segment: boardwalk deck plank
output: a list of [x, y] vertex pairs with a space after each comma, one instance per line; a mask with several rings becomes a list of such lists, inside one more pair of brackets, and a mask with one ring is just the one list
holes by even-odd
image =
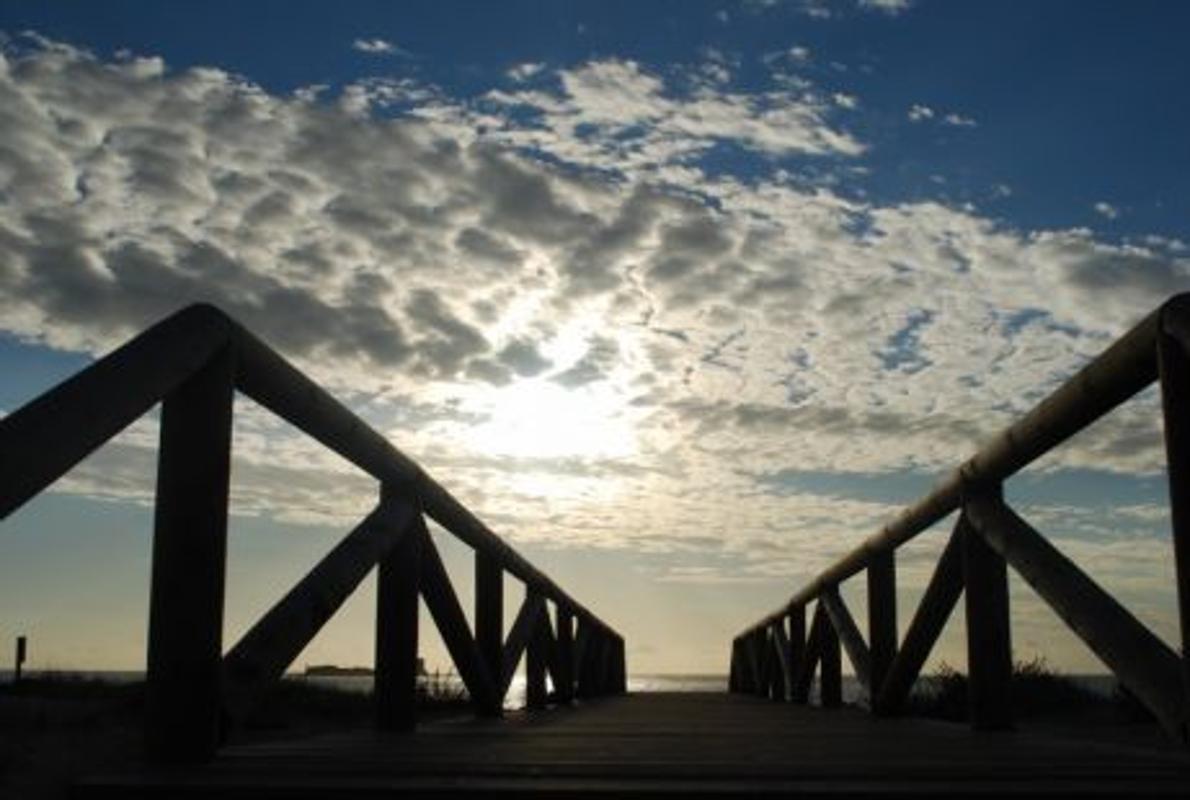
[[304, 739], [229, 747], [207, 768], [168, 772], [145, 772], [94, 778], [79, 789], [80, 797], [191, 796], [280, 797], [426, 795], [449, 791], [593, 796], [656, 792], [710, 795], [763, 791], [804, 794], [970, 792], [1023, 790], [1098, 793], [1183, 793], [1190, 784], [1190, 758], [1178, 751], [1069, 740], [1026, 732], [980, 734], [960, 725], [917, 719], [876, 719], [856, 710], [830, 711], [729, 694], [635, 694], [532, 715], [511, 714], [504, 720], [460, 719], [427, 724], [414, 736], [351, 732]]

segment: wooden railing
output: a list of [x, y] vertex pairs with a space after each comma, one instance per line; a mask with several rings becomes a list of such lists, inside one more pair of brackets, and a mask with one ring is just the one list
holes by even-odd
[[[214, 307], [195, 304], [169, 317], [94, 364], [0, 421], [0, 519], [10, 514], [147, 411], [162, 401], [154, 530], [146, 682], [146, 753], [158, 762], [204, 761], [214, 756], [227, 720], [241, 713], [262, 685], [278, 678], [372, 568], [378, 566], [375, 668], [376, 725], [385, 730], [411, 729], [415, 725], [419, 594], [426, 604], [478, 713], [497, 716], [522, 654], [526, 657], [527, 705], [532, 708], [626, 690], [624, 639], [519, 555], [414, 462], [251, 333]], [[222, 632], [233, 396], [237, 389], [371, 475], [379, 484], [378, 506], [223, 655]], [[425, 514], [475, 550], [475, 632], [474, 637], [427, 529]], [[526, 596], [505, 638], [502, 593], [504, 571], [525, 583]], [[547, 671], [555, 692], [547, 698]]]
[[[835, 707], [841, 703], [841, 649], [845, 649], [875, 714], [898, 714], [959, 596], [965, 595], [970, 721], [978, 729], [1011, 728], [1010, 678], [1012, 673], [1007, 566], [1011, 565], [1177, 740], [1187, 742], [1190, 624], [1190, 294], [1181, 294], [1166, 302], [1026, 415], [987, 444], [924, 497], [814, 579], [783, 606], [737, 636], [732, 646], [730, 689], [805, 704], [817, 669], [821, 704]], [[1145, 388], [1159, 380], [1162, 400], [1182, 653], [1172, 650], [1007, 505], [1001, 492], [1004, 480]], [[958, 509], [959, 517], [904, 638], [898, 642], [894, 553], [898, 547]], [[866, 573], [869, 636], [866, 642], [837, 590], [841, 583], [862, 571]], [[816, 603], [807, 636], [807, 606]]]

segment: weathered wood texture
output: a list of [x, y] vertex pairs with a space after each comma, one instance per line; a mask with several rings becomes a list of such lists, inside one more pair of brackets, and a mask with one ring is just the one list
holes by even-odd
[[747, 696], [723, 694], [644, 694], [593, 701], [569, 711], [423, 724], [415, 737], [376, 737], [365, 732], [227, 748], [213, 765], [192, 772], [127, 774], [92, 780], [78, 795], [83, 798], [242, 796], [316, 798], [437, 796], [497, 793], [507, 797], [534, 794], [569, 797], [664, 795], [669, 797], [741, 795], [751, 793], [804, 797], [871, 795], [1000, 796], [1006, 793], [1133, 796], [1153, 793], [1184, 796], [1190, 768], [1184, 756], [1112, 744], [1067, 740], [1020, 731], [989, 738], [957, 724], [905, 719], [879, 720], [853, 710], [834, 711], [769, 703]]

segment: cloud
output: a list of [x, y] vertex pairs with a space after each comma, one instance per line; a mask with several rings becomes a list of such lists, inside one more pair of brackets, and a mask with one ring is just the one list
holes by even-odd
[[514, 66], [507, 71], [506, 75], [512, 80], [516, 82], [524, 82], [541, 73], [545, 66], [543, 62], [525, 62]]
[[409, 52], [399, 47], [390, 41], [379, 38], [358, 38], [353, 41], [352, 45], [352, 49], [371, 55], [391, 56], [390, 55], [408, 56]]
[[851, 110], [858, 108], [859, 103], [857, 98], [853, 95], [840, 92], [836, 92], [831, 95], [833, 102], [839, 107]]
[[1118, 218], [1120, 213], [1117, 207], [1104, 201], [1099, 201], [1094, 204], [1093, 209], [1096, 213], [1108, 220], [1114, 220]]
[[559, 72], [561, 91], [490, 92], [487, 99], [498, 109], [530, 113], [534, 124], [500, 132], [494, 137], [506, 144], [546, 152], [568, 162], [618, 170], [633, 169], [656, 173], [694, 161], [718, 145], [725, 144], [776, 157], [800, 154], [820, 156], [853, 156], [864, 152], [864, 145], [850, 134], [831, 125], [828, 119], [832, 106], [790, 90], [747, 94], [701, 85], [689, 91], [680, 90], [635, 61], [611, 59], [591, 62]]
[[966, 117], [956, 113], [947, 113], [943, 119], [943, 123], [950, 126], [959, 127], [977, 127], [976, 121], [970, 117]]
[[[779, 491], [757, 477], [797, 468], [880, 475], [944, 472], [1034, 403], [1190, 278], [1186, 245], [1164, 236], [1111, 244], [1082, 229], [1022, 230], [963, 208], [925, 201], [875, 202], [788, 177], [789, 160], [862, 167], [865, 145], [834, 123], [835, 99], [809, 100], [797, 91], [708, 86], [626, 60], [602, 60], [539, 73], [531, 89], [470, 101], [413, 80], [303, 97], [279, 96], [216, 69], [167, 70], [148, 60], [104, 61], [64, 45], [5, 53], [0, 89], [0, 318], [7, 333], [54, 347], [100, 353], [188, 301], [215, 301], [299, 363], [515, 540], [707, 553], [712, 545], [684, 536], [712, 536], [755, 576], [806, 576], [875, 528], [898, 504]], [[249, 409], [237, 415], [238, 511], [348, 524], [374, 500], [374, 487], [297, 434]], [[1157, 475], [1163, 468], [1157, 398], [1149, 392], [1055, 453], [1039, 469], [1082, 467]], [[67, 490], [143, 500], [143, 490], [120, 476], [143, 466], [152, 436], [123, 444]], [[726, 146], [757, 160], [747, 179], [703, 168], [707, 151]], [[714, 573], [687, 570], [671, 580], [712, 580]], [[748, 561], [764, 545], [779, 559]]]
[[935, 118], [935, 111], [930, 107], [919, 104], [914, 104], [910, 109], [907, 116], [911, 122], [918, 122]]
[[861, 9], [876, 10], [892, 16], [898, 15], [910, 9], [913, 6], [911, 0], [858, 0], [858, 4]]

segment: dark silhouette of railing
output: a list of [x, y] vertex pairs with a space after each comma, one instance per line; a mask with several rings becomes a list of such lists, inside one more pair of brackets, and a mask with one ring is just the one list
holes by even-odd
[[[411, 729], [415, 725], [419, 594], [423, 598], [479, 714], [497, 716], [522, 653], [526, 659], [526, 705], [537, 709], [547, 704], [547, 671], [558, 703], [626, 690], [624, 639], [513, 550], [420, 467], [260, 340], [213, 306], [193, 305], [156, 324], [117, 350], [0, 421], [0, 519], [7, 516], [160, 401], [162, 405], [152, 560], [146, 687], [146, 754], [158, 762], [205, 761], [215, 754], [227, 720], [241, 714], [261, 686], [278, 678], [371, 569], [378, 565], [375, 668], [376, 723], [383, 730]], [[376, 508], [273, 607], [225, 655], [221, 649], [233, 395], [237, 389], [364, 470], [380, 483]], [[475, 632], [474, 637], [425, 524], [424, 513], [475, 550]], [[505, 639], [502, 596], [504, 571], [525, 583], [526, 596]]]
[[[841, 705], [841, 646], [846, 652], [876, 714], [898, 714], [960, 594], [965, 596], [968, 660], [970, 722], [978, 729], [1003, 729], [1013, 725], [1009, 695], [1012, 666], [1006, 565], [1011, 565], [1177, 739], [1187, 743], [1190, 625], [1190, 293], [1172, 297], [1021, 419], [984, 446], [927, 495], [818, 576], [779, 609], [736, 637], [732, 646], [730, 688], [735, 691], [806, 703], [817, 668], [822, 705]], [[1002, 483], [1010, 476], [1156, 381], [1160, 382], [1167, 461], [1182, 654], [1173, 651], [1011, 509], [1003, 500]], [[957, 509], [961, 513], [903, 640], [897, 641], [894, 553], [898, 547]], [[840, 583], [866, 570], [869, 639], [865, 641], [839, 594]], [[807, 637], [805, 610], [817, 600]]]

